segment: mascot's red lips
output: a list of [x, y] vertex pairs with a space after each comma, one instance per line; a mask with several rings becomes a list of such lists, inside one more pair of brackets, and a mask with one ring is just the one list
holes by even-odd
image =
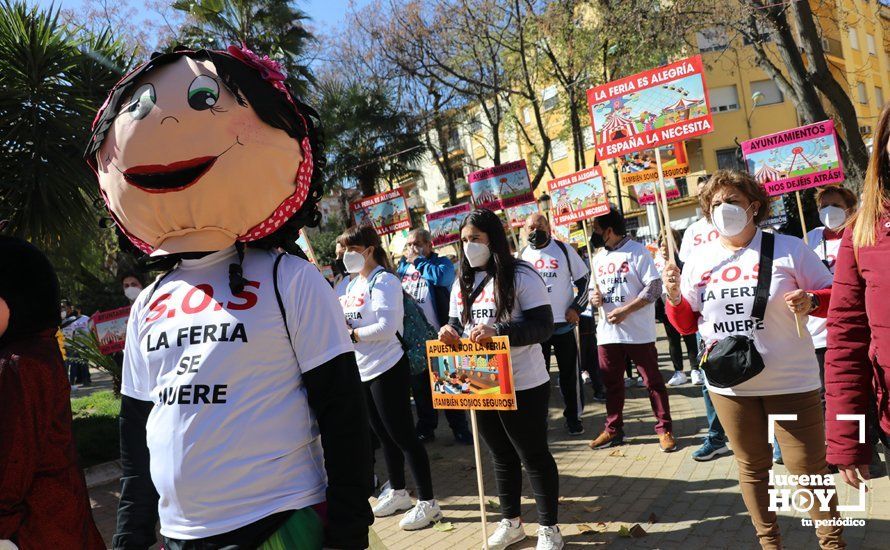
[[134, 167], [123, 171], [124, 178], [132, 185], [144, 191], [151, 193], [163, 193], [179, 191], [188, 188], [199, 180], [213, 165], [218, 158], [217, 156], [207, 156], [184, 161], [175, 162], [168, 165], [147, 165]]

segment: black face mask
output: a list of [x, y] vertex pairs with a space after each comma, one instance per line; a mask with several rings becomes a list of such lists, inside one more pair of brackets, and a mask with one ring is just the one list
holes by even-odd
[[543, 230], [538, 229], [533, 232], [529, 234], [528, 239], [529, 244], [534, 248], [538, 249], [546, 245], [550, 237], [548, 233]]
[[592, 231], [590, 238], [590, 243], [592, 247], [596, 248], [600, 248], [605, 246], [605, 241], [603, 235]]
[[346, 274], [346, 270], [345, 265], [342, 258], [337, 258], [334, 263], [334, 270], [339, 274]]

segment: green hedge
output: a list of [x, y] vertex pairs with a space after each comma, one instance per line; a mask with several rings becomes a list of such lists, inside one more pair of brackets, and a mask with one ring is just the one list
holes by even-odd
[[100, 391], [88, 396], [71, 399], [73, 418], [73, 424], [72, 428], [81, 467], [85, 468], [98, 464], [119, 459], [119, 441], [118, 416], [120, 409], [120, 400], [114, 396], [113, 391]]

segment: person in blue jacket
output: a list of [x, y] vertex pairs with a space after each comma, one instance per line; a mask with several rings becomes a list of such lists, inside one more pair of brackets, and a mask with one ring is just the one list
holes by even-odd
[[[449, 294], [455, 279], [455, 268], [450, 260], [440, 256], [433, 251], [431, 234], [426, 229], [415, 229], [408, 234], [405, 256], [400, 260], [397, 269], [397, 274], [401, 281], [403, 289], [417, 302], [429, 323], [437, 332], [443, 324], [447, 323]], [[424, 442], [435, 440], [435, 431], [438, 425], [438, 413], [433, 407], [431, 390], [427, 372], [412, 376], [412, 387], [418, 418], [416, 429], [419, 439]], [[472, 444], [472, 436], [468, 428], [465, 412], [458, 410], [446, 410], [445, 415], [457, 443]]]

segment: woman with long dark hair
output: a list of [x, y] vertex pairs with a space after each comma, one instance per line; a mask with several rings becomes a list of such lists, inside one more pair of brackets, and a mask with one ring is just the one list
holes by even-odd
[[[382, 446], [390, 487], [380, 495], [372, 511], [376, 517], [385, 517], [408, 509], [399, 526], [406, 530], [420, 529], [441, 518], [442, 514], [433, 494], [431, 471], [428, 456], [422, 443], [416, 435], [410, 403], [410, 371], [408, 358], [401, 343], [404, 313], [402, 283], [390, 270], [390, 262], [379, 236], [371, 226], [351, 227], [337, 239], [344, 248], [343, 263], [351, 278], [340, 300], [355, 350], [356, 359], [368, 407], [371, 426]], [[406, 489], [405, 470], [406, 457], [417, 487], [418, 501], [414, 506]]]
[[[840, 474], [847, 483], [858, 489], [861, 478], [869, 479], [869, 464], [872, 460], [874, 444], [880, 439], [886, 447], [890, 442], [890, 316], [886, 298], [888, 283], [887, 257], [890, 252], [890, 104], [882, 110], [873, 141], [873, 151], [865, 181], [860, 208], [844, 233], [837, 259], [827, 324], [828, 330], [827, 349], [825, 355], [825, 388], [828, 454], [828, 461], [838, 466]], [[842, 418], [837, 415], [863, 415], [868, 419], [865, 437], [859, 433], [861, 423]]]
[[458, 276], [451, 294], [449, 321], [439, 332], [440, 339], [447, 344], [456, 344], [461, 337], [483, 343], [495, 336], [509, 336], [517, 405], [516, 411], [481, 411], [477, 413], [479, 432], [491, 452], [503, 520], [487, 542], [492, 550], [502, 549], [527, 537], [520, 522], [521, 474], [523, 466], [533, 487], [539, 518], [537, 550], [558, 550], [565, 546], [558, 527], [558, 469], [548, 447], [547, 430], [550, 384], [540, 345], [550, 337], [553, 329], [553, 315], [546, 285], [531, 265], [514, 257], [510, 252], [507, 237], [499, 217], [490, 210], [480, 209], [470, 213], [461, 224], [461, 239], [463, 246]]

